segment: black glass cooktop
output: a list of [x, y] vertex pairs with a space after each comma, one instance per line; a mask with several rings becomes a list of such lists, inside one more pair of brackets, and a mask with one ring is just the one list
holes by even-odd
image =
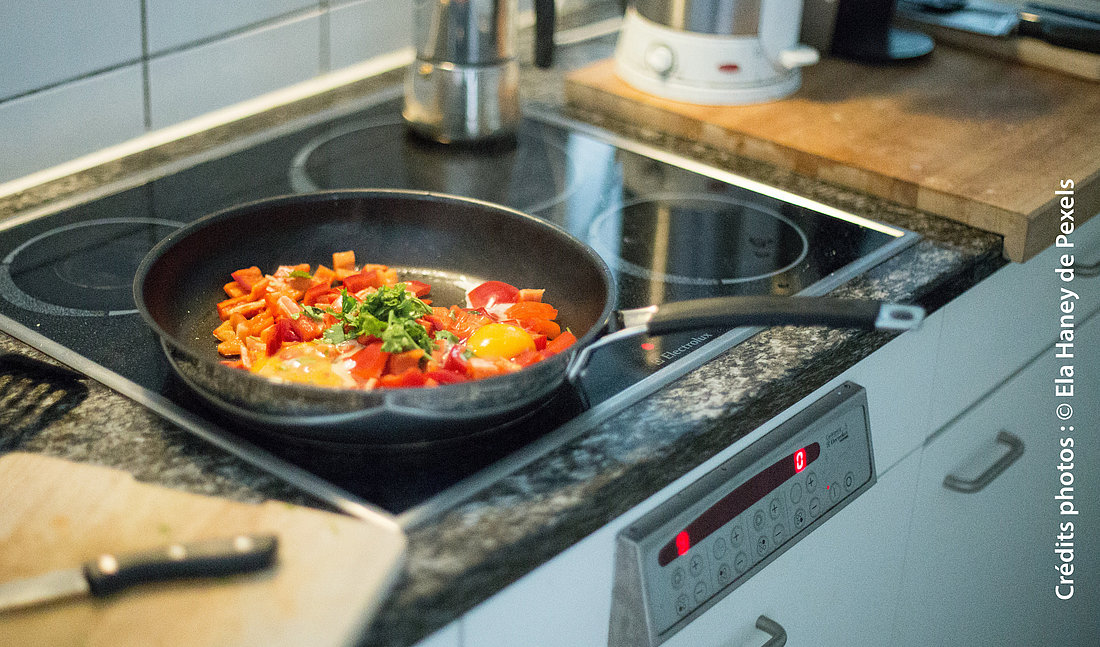
[[[595, 248], [613, 269], [620, 309], [708, 296], [821, 294], [909, 244], [915, 236], [677, 159], [548, 115], [526, 118], [516, 141], [479, 148], [456, 148], [425, 142], [405, 132], [397, 100], [390, 98], [323, 123], [317, 123], [114, 194], [0, 230], [0, 311], [6, 331], [33, 343], [44, 336], [47, 353], [79, 356], [83, 365], [158, 396], [150, 406], [179, 407], [233, 438], [249, 435], [205, 410], [172, 377], [157, 340], [135, 312], [130, 288], [138, 263], [155, 243], [182, 224], [226, 207], [271, 196], [331, 189], [380, 187], [427, 189], [499, 202], [556, 223]], [[581, 385], [548, 402], [545, 412], [514, 424], [524, 430], [509, 444], [496, 444], [434, 479], [412, 477], [399, 493], [367, 476], [355, 461], [345, 469], [317, 467], [301, 452], [267, 448], [358, 497], [396, 512], [408, 509], [531, 439], [563, 425], [587, 426], [698, 365], [747, 335], [745, 331], [709, 330], [630, 342], [595, 352]], [[387, 458], [387, 483], [421, 469]]]

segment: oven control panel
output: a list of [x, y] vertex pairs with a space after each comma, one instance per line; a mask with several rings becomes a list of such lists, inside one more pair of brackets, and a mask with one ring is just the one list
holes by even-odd
[[866, 391], [850, 381], [838, 387], [623, 530], [617, 538], [614, 592], [610, 634], [612, 646], [658, 645], [725, 596], [873, 484], [876, 479], [868, 418]]

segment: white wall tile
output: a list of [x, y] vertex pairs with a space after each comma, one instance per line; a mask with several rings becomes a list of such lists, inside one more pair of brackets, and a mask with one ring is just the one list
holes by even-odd
[[0, 6], [0, 100], [110, 67], [136, 61], [141, 58], [140, 0], [5, 0]]
[[280, 23], [196, 48], [154, 58], [150, 62], [151, 123], [153, 128], [159, 128], [311, 78], [320, 73], [320, 21], [317, 15]]
[[309, 7], [317, 8], [321, 4], [317, 0], [147, 0], [147, 24], [150, 50], [152, 54], [231, 31], [243, 28], [255, 23], [281, 16], [289, 12]]
[[412, 3], [387, 0], [361, 0], [336, 6], [331, 9], [329, 21], [330, 37], [330, 69], [339, 69], [385, 53], [412, 46]]
[[0, 141], [4, 142], [0, 159], [0, 182], [4, 182], [69, 160], [140, 135], [144, 132], [142, 81], [140, 66], [136, 64], [0, 104]]

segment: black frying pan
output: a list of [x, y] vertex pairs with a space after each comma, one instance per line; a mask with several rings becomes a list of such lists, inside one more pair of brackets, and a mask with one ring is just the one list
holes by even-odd
[[[363, 190], [320, 193], [264, 200], [224, 210], [191, 223], [161, 241], [140, 264], [134, 283], [135, 302], [143, 318], [159, 335], [170, 364], [186, 384], [214, 408], [247, 425], [304, 441], [364, 446], [421, 444], [461, 438], [525, 414], [582, 371], [590, 349], [632, 334], [660, 334], [686, 329], [750, 325], [805, 324], [902, 329], [915, 326], [924, 314], [920, 308], [875, 302], [793, 297], [731, 297], [692, 301], [614, 313], [614, 281], [605, 263], [592, 249], [558, 227], [517, 211], [481, 201], [419, 191]], [[279, 383], [221, 364], [212, 330], [220, 323], [214, 307], [231, 272], [255, 264], [268, 273], [280, 264], [327, 261], [333, 252], [353, 249], [359, 262], [387, 264], [397, 269], [401, 278], [429, 282], [436, 305], [463, 304], [465, 290], [491, 278], [521, 287], [546, 288], [546, 299], [559, 309], [558, 321], [578, 335], [578, 342], [569, 350], [509, 375], [433, 388], [361, 391]]]

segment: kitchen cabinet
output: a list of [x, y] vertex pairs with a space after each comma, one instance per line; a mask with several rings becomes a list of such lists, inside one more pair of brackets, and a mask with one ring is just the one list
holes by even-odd
[[[1057, 359], [1053, 346], [931, 440], [924, 450], [914, 507], [897, 632], [890, 645], [1093, 645], [1100, 637], [1100, 601], [1094, 577], [1100, 568], [1100, 517], [1092, 507], [1100, 498], [1100, 450], [1096, 441], [1096, 424], [1100, 415], [1100, 315], [1079, 327], [1073, 361]], [[1072, 542], [1075, 592], [1070, 600], [1060, 600], [1056, 594], [1062, 561], [1057, 552], [1062, 542]], [[1075, 366], [1073, 398], [1055, 397], [1057, 370], [1067, 362]], [[1056, 417], [1056, 406], [1065, 403], [1074, 407], [1073, 417], [1064, 423]], [[1062, 515], [1060, 505], [1073, 503], [1079, 515]], [[996, 476], [978, 491], [961, 491], [976, 488], [982, 475]], [[1062, 474], [1072, 474], [1072, 492], [1060, 490], [1069, 479]], [[1061, 438], [1074, 437], [1073, 448], [1062, 448]], [[1072, 522], [1072, 532], [1061, 532], [1059, 523]], [[1056, 501], [1059, 494], [1072, 495], [1074, 500]]]
[[1058, 333], [1057, 312], [1061, 287], [1066, 287], [1079, 295], [1075, 307], [1078, 322], [1100, 307], [1100, 277], [1075, 276], [1072, 282], [1063, 282], [1055, 271], [1063, 254], [1073, 253], [1075, 265], [1100, 262], [1100, 217], [1094, 217], [1071, 235], [1074, 249], [1060, 249], [1053, 245], [1026, 263], [1008, 264], [936, 313], [942, 317], [942, 333], [936, 355], [931, 430], [940, 428], [1055, 341]]

